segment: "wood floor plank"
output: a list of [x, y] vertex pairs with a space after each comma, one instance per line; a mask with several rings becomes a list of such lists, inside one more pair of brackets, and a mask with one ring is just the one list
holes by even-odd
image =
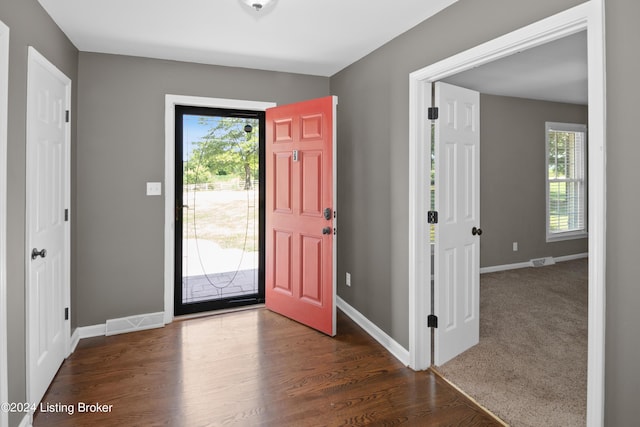
[[[405, 367], [342, 313], [338, 314], [338, 335], [333, 339], [264, 309], [239, 312], [174, 322], [164, 328], [115, 336], [85, 339], [64, 363], [43, 399], [44, 405], [75, 408], [74, 415], [63, 412], [41, 412], [36, 414], [33, 426], [227, 426], [358, 426], [362, 425], [459, 426], [496, 426], [500, 424], [467, 398], [430, 371], [415, 372]], [[94, 404], [113, 405], [108, 413], [77, 413], [79, 403]]]

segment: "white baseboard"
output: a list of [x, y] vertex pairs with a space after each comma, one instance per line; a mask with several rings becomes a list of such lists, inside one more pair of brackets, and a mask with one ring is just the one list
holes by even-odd
[[341, 298], [337, 295], [336, 300], [336, 306], [342, 311], [388, 351], [402, 363], [407, 367], [409, 364], [409, 351], [407, 350], [393, 339], [381, 329], [354, 308], [348, 304]]
[[105, 335], [105, 324], [96, 325], [81, 327], [77, 327], [74, 331], [71, 337], [69, 348], [69, 353], [67, 357], [73, 353], [74, 353], [81, 339], [88, 338]]
[[480, 268], [480, 274], [511, 270], [524, 268], [531, 267], [531, 263], [527, 261], [528, 262], [523, 262], [496, 266], [484, 267]]
[[555, 262], [561, 262], [575, 260], [579, 259], [588, 258], [589, 257], [589, 253], [582, 253], [578, 254], [568, 255], [566, 256], [554, 257]]
[[105, 335], [108, 336], [124, 333], [139, 331], [157, 328], [164, 327], [164, 312], [158, 312], [154, 313], [143, 314], [114, 319], [108, 319], [106, 322]]
[[79, 327], [75, 330], [78, 332], [79, 340], [81, 339], [94, 337], [101, 336], [105, 335], [106, 328], [105, 324], [99, 324], [95, 325]]
[[[480, 268], [480, 274], [496, 272], [524, 268], [532, 267], [533, 266], [531, 261], [525, 261], [527, 262], [522, 262], [504, 265], [485, 267]], [[588, 258], [589, 253], [581, 253], [579, 254], [575, 254], [557, 257], [553, 257], [553, 262], [561, 262], [568, 261], [585, 258]]]
[[77, 327], [71, 337], [70, 352], [73, 353], [81, 339], [102, 336], [108, 336], [118, 334], [145, 330], [162, 327], [164, 326], [164, 312], [144, 314], [115, 319], [109, 319], [106, 323], [81, 327]]

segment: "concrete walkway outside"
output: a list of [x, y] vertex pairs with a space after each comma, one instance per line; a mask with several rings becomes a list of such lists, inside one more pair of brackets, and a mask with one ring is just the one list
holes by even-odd
[[225, 298], [258, 293], [258, 252], [247, 252], [237, 249], [223, 249], [213, 241], [189, 239], [183, 241], [183, 302], [186, 303]]

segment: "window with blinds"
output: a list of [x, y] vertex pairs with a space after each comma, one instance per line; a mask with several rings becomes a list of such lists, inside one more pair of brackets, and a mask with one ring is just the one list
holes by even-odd
[[547, 241], [563, 240], [587, 237], [586, 204], [586, 143], [587, 129], [585, 125], [564, 123], [546, 122], [546, 191], [547, 207], [546, 211], [547, 233]]

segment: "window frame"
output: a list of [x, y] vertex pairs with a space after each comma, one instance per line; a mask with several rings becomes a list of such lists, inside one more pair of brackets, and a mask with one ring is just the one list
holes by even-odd
[[[587, 149], [587, 141], [588, 135], [587, 126], [584, 124], [557, 122], [545, 122], [545, 198], [546, 214], [545, 218], [546, 238], [546, 242], [553, 242], [567, 240], [588, 238], [588, 225], [587, 196], [588, 192]], [[582, 146], [583, 153], [581, 163], [582, 177], [565, 181], [568, 182], [582, 181], [582, 191], [581, 210], [583, 214], [582, 229], [556, 232], [551, 232], [550, 209], [551, 205], [550, 194], [550, 183], [554, 181], [549, 176], [549, 136], [550, 130], [565, 132], [583, 133]]]

